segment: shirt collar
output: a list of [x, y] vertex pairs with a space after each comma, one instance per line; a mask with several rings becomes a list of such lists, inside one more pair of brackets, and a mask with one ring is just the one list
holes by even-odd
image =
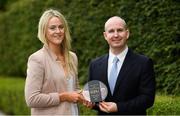
[[124, 59], [128, 51], [128, 46], [126, 46], [124, 50], [120, 53], [118, 55], [114, 55], [111, 51], [110, 49], [109, 52], [109, 60], [112, 64], [113, 62], [114, 57], [116, 57], [117, 56], [119, 60], [119, 61], [123, 61], [121, 60]]

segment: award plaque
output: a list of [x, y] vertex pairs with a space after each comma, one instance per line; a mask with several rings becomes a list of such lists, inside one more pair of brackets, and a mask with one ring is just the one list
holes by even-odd
[[106, 85], [100, 81], [96, 80], [91, 80], [93, 81], [90, 81], [87, 83], [85, 85], [82, 92], [83, 95], [86, 100], [92, 102], [98, 102], [103, 101], [106, 97], [108, 92], [107, 89]]

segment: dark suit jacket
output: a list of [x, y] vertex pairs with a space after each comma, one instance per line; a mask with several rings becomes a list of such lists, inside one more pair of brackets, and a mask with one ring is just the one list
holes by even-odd
[[124, 62], [120, 71], [118, 77], [115, 87], [114, 93], [112, 96], [110, 90], [108, 83], [107, 71], [108, 67], [108, 59], [109, 55], [107, 54], [101, 57], [94, 60], [90, 63], [89, 74], [89, 81], [92, 80], [98, 80], [102, 82], [107, 86], [108, 90], [108, 94], [105, 100], [105, 101], [110, 102], [114, 102], [116, 103], [118, 108], [118, 112], [114, 113], [110, 113], [108, 114], [104, 112], [99, 111], [99, 109], [97, 108], [94, 108], [100, 112], [97, 113], [101, 115], [106, 115], [115, 114], [113, 115], [120, 114], [129, 114], [127, 115], [136, 114], [142, 114], [142, 115], [146, 114], [146, 109], [152, 106], [154, 102], [155, 94], [155, 80], [152, 60], [146, 57], [147, 56], [139, 55], [134, 53], [129, 49], [124, 61]]

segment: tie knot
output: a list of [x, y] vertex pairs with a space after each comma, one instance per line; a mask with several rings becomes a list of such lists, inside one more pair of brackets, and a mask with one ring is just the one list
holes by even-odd
[[113, 63], [117, 63], [119, 60], [117, 56], [115, 58], [114, 56]]

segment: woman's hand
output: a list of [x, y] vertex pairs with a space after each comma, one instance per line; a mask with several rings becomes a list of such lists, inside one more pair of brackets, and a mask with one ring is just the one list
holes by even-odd
[[64, 101], [76, 103], [79, 102], [83, 103], [84, 99], [82, 95], [80, 94], [78, 94], [80, 93], [75, 91], [73, 92], [64, 92], [59, 94], [60, 101], [63, 102]]
[[95, 105], [95, 103], [90, 102], [86, 100], [84, 100], [83, 105], [84, 105], [88, 108], [93, 108]]

